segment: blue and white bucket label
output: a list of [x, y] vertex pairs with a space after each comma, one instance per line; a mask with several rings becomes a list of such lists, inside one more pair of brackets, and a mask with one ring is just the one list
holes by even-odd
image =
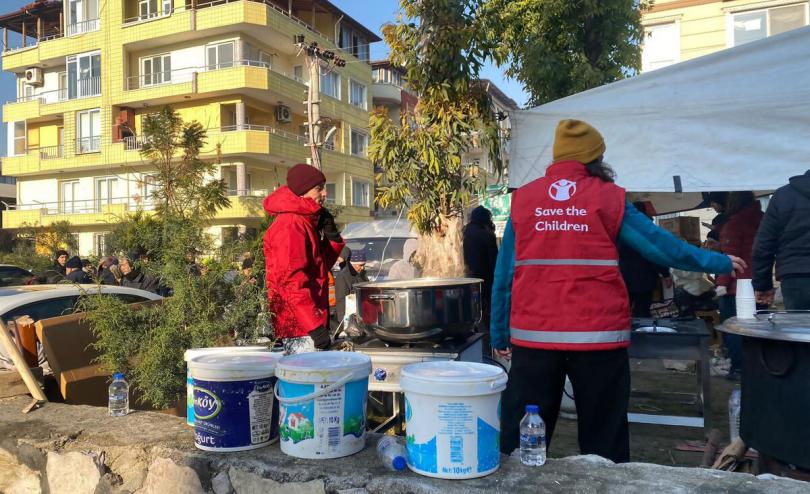
[[213, 450], [239, 450], [260, 447], [269, 443], [277, 433], [273, 419], [273, 386], [276, 378], [254, 379], [256, 380], [222, 382], [194, 380], [193, 397], [195, 436], [195, 444], [202, 449]]
[[[290, 404], [279, 403], [279, 433], [282, 451], [293, 456], [304, 458], [333, 458], [350, 455], [362, 450], [365, 445], [366, 418], [365, 414], [368, 380], [364, 379], [350, 382], [320, 397], [302, 403]], [[301, 384], [279, 381], [279, 396], [283, 398], [293, 398], [311, 394], [318, 390], [325, 388], [330, 384]]]
[[406, 396], [407, 446], [409, 467], [418, 473], [441, 478], [471, 478], [486, 475], [498, 469], [500, 456], [498, 395], [457, 398], [440, 397], [407, 392]]

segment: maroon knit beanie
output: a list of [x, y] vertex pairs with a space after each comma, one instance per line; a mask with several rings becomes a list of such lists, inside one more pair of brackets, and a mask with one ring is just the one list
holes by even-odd
[[296, 164], [287, 172], [287, 185], [293, 193], [301, 197], [314, 187], [325, 182], [326, 178], [324, 174], [316, 168], [307, 164]]

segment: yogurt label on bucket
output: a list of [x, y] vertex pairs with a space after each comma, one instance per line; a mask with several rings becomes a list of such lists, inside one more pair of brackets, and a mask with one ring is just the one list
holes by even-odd
[[260, 444], [269, 441], [271, 436], [272, 422], [272, 416], [265, 411], [272, 410], [273, 404], [273, 394], [272, 387], [268, 381], [267, 383], [257, 383], [253, 390], [248, 394], [251, 437], [251, 444]]

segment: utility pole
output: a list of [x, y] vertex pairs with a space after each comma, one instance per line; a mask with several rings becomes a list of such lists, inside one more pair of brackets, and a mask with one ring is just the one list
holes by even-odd
[[310, 147], [312, 158], [312, 166], [322, 170], [323, 123], [320, 114], [320, 81], [322, 66], [322, 62], [326, 62], [325, 70], [330, 71], [337, 67], [345, 67], [346, 61], [336, 57], [333, 51], [320, 49], [317, 42], [305, 42], [305, 35], [296, 35], [293, 43], [306, 53], [309, 82], [306, 103], [307, 107], [308, 147]]

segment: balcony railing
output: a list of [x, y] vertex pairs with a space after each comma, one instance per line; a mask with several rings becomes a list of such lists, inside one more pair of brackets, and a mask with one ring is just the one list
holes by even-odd
[[68, 24], [66, 26], [66, 36], [72, 36], [100, 30], [100, 19], [96, 18], [97, 19], [91, 19], [84, 21]]
[[196, 74], [203, 72], [234, 68], [243, 66], [254, 67], [270, 70], [301, 83], [306, 84], [304, 80], [292, 74], [272, 68], [269, 63], [256, 60], [238, 60], [202, 66], [185, 67], [168, 71], [163, 71], [127, 77], [125, 87], [126, 90], [135, 90], [150, 87], [191, 82]]
[[99, 96], [101, 93], [101, 77], [80, 78], [76, 83], [75, 87], [71, 89], [64, 88], [42, 92], [30, 95], [21, 96], [14, 100], [7, 101], [7, 103], [19, 103], [39, 100], [40, 104], [46, 104], [62, 102], [68, 100]]
[[44, 160], [51, 159], [56, 159], [64, 157], [64, 146], [60, 145], [56, 146], [42, 147], [38, 148], [40, 159]]
[[49, 202], [38, 202], [23, 204], [9, 205], [8, 210], [27, 211], [40, 210], [43, 215], [74, 214], [88, 214], [104, 212], [104, 209], [110, 206], [124, 204], [128, 210], [133, 210], [139, 207], [146, 210], [150, 210], [154, 208], [147, 199], [145, 202], [142, 198], [128, 197], [118, 197], [116, 198], [88, 199], [80, 200]]
[[76, 153], [79, 154], [89, 153], [100, 152], [101, 146], [101, 136], [88, 136], [90, 137], [76, 138]]

